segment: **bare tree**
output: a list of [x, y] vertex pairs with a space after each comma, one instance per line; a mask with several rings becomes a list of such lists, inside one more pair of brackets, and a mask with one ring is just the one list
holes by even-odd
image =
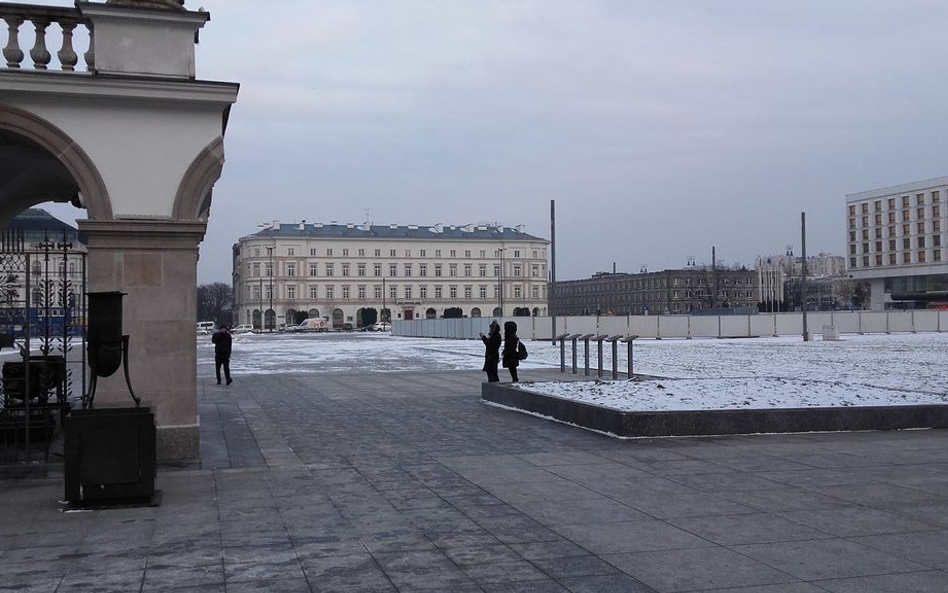
[[213, 321], [217, 324], [225, 323], [230, 324], [232, 320], [233, 295], [231, 285], [219, 282], [201, 285], [197, 289], [197, 305], [198, 321]]

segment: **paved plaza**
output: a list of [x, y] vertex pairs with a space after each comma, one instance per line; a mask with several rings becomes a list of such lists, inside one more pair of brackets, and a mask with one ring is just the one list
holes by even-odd
[[[3, 470], [0, 486], [0, 591], [35, 592], [357, 592], [372, 593], [709, 592], [780, 593], [945, 592], [948, 585], [948, 431], [777, 435], [623, 441], [483, 404], [479, 398], [482, 373], [471, 371], [239, 375], [230, 387], [218, 387], [210, 376], [199, 377], [202, 430], [201, 465], [160, 468], [157, 482], [164, 496], [160, 506], [61, 514], [62, 468], [54, 464]], [[554, 370], [525, 371], [527, 380], [556, 378]]]

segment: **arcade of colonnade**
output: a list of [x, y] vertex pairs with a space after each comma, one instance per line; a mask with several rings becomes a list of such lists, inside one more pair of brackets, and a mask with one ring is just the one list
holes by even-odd
[[[231, 105], [237, 100], [238, 84], [196, 79], [194, 49], [198, 33], [210, 18], [207, 12], [185, 10], [176, 0], [76, 2], [75, 9], [0, 3], [0, 16], [8, 26], [8, 42], [3, 52], [6, 67], [0, 71], [0, 226], [31, 205], [48, 201], [69, 202], [85, 210], [86, 218], [77, 222], [88, 247], [88, 291], [124, 291], [124, 332], [130, 335], [130, 365], [137, 394], [155, 407], [158, 427], [158, 457], [165, 459], [198, 457], [199, 445], [194, 334], [198, 247], [205, 234], [213, 185], [221, 175], [224, 159], [223, 140]], [[129, 394], [120, 374], [100, 380], [95, 402], [129, 402]], [[73, 40], [88, 40], [88, 49], [80, 54]]]

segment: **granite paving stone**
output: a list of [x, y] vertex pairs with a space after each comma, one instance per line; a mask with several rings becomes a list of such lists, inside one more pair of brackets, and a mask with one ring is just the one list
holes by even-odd
[[[209, 593], [275, 592], [452, 593], [712, 592], [717, 593], [923, 593], [948, 591], [948, 430], [619, 440], [480, 403], [481, 373], [475, 371], [245, 375], [226, 390], [213, 386], [213, 364], [202, 358], [198, 364], [203, 459], [161, 465], [157, 482], [163, 496], [160, 506], [61, 513], [62, 466], [56, 462], [28, 467], [0, 466], [0, 590]], [[560, 379], [556, 370], [528, 369], [532, 378]]]

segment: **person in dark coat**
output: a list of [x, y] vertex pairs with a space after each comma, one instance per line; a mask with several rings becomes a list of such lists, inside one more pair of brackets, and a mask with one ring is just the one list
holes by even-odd
[[217, 384], [221, 385], [221, 368], [223, 367], [226, 384], [229, 385], [233, 382], [231, 377], [229, 365], [232, 349], [232, 337], [226, 324], [221, 324], [219, 330], [213, 334], [212, 339], [215, 349], [215, 364]]
[[481, 332], [480, 336], [485, 346], [485, 362], [482, 370], [486, 372], [488, 377], [488, 382], [499, 382], [498, 369], [498, 365], [500, 361], [500, 348], [502, 339], [500, 333], [500, 327], [497, 321], [491, 321], [488, 336]]
[[517, 368], [519, 364], [519, 354], [518, 350], [519, 340], [516, 333], [517, 329], [516, 323], [512, 321], [508, 321], [504, 323], [504, 340], [502, 356], [502, 366], [508, 369], [510, 373], [512, 382], [518, 382], [518, 377]]

